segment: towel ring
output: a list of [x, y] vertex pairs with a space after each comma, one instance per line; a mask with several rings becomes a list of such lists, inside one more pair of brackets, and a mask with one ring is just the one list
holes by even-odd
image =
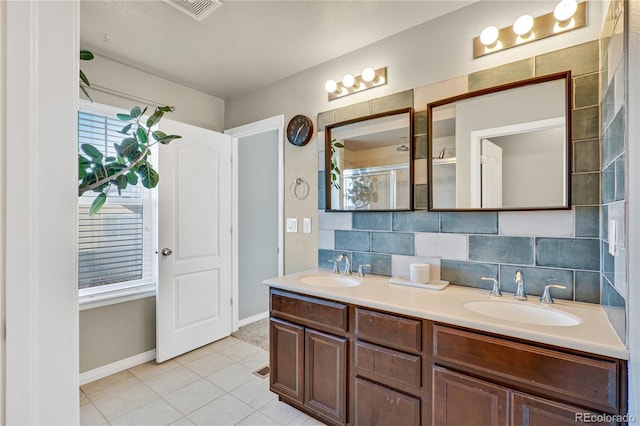
[[309, 192], [309, 184], [302, 178], [299, 177], [292, 181], [289, 187], [289, 192], [292, 198], [296, 200], [303, 200], [308, 196]]

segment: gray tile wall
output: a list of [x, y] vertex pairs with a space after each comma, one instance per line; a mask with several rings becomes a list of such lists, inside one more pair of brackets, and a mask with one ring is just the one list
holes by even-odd
[[[499, 279], [506, 292], [515, 290], [514, 275], [517, 268], [523, 271], [528, 295], [540, 295], [545, 284], [552, 282], [566, 285], [567, 289], [555, 292], [553, 297], [592, 303], [601, 303], [600, 275], [601, 253], [601, 173], [599, 81], [601, 77], [598, 56], [601, 43], [597, 40], [468, 75], [468, 89], [473, 90], [530, 77], [571, 69], [574, 89], [573, 140], [572, 210], [527, 212], [429, 212], [419, 208], [426, 208], [427, 185], [415, 185], [415, 212], [324, 212], [324, 149], [320, 143], [319, 168], [319, 268], [328, 268], [339, 253], [347, 253], [353, 260], [354, 269], [361, 263], [370, 263], [374, 274], [408, 277], [408, 263], [413, 262], [427, 262], [433, 265], [432, 274], [458, 285], [489, 289], [490, 282], [480, 280], [483, 276]], [[414, 126], [415, 134], [415, 158], [417, 162], [426, 157], [426, 110], [416, 109]], [[319, 130], [343, 117], [357, 116], [363, 108], [362, 103], [352, 106], [322, 113], [318, 115]], [[414, 98], [403, 92], [397, 96], [370, 102], [382, 109], [396, 109]], [[613, 197], [624, 188], [614, 180], [618, 173], [613, 169]], [[607, 300], [620, 301], [607, 292]], [[617, 155], [611, 159], [615, 168]]]
[[[601, 285], [601, 303], [612, 325], [622, 340], [626, 341], [626, 300], [628, 292], [627, 269], [625, 254], [626, 214], [626, 187], [625, 178], [626, 125], [625, 110], [626, 103], [625, 82], [625, 53], [626, 49], [623, 33], [625, 24], [624, 1], [614, 0], [610, 6], [603, 29], [600, 54], [601, 66], [601, 106], [602, 114], [600, 126], [602, 130], [601, 161], [600, 168], [602, 172], [601, 211], [602, 215], [601, 226], [601, 263], [600, 267]], [[611, 238], [608, 225], [610, 220], [616, 221], [617, 225], [615, 250], [613, 255], [609, 253]]]

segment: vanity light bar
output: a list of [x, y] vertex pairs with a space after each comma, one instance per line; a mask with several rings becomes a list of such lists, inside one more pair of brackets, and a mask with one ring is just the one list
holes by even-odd
[[[516, 25], [502, 28], [498, 30], [494, 27], [487, 27], [480, 36], [474, 38], [473, 42], [474, 46], [474, 58], [476, 58], [524, 44], [584, 27], [586, 26], [586, 1], [577, 3], [575, 13], [567, 19], [562, 21], [555, 17], [553, 12], [533, 18], [533, 24], [529, 31], [520, 35], [516, 33]], [[518, 26], [529, 20], [529, 16], [525, 20], [524, 15], [517, 20]]]
[[340, 82], [335, 82], [334, 80], [330, 80], [325, 83], [325, 89], [328, 93], [328, 99], [329, 101], [376, 87], [383, 85], [387, 83], [386, 66], [375, 70], [371, 68], [365, 68], [360, 75], [354, 76], [350, 74], [346, 74]]

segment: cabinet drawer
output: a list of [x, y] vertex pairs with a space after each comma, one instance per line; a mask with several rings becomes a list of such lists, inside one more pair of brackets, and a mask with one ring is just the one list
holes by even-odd
[[348, 306], [343, 304], [314, 298], [292, 293], [285, 292], [278, 290], [271, 290], [271, 315], [280, 318], [289, 320], [299, 324], [310, 326], [319, 330], [342, 334], [348, 330]]
[[411, 352], [420, 352], [422, 348], [422, 326], [421, 321], [393, 315], [356, 308], [356, 336], [360, 339], [368, 341], [401, 350]]
[[384, 426], [388, 425], [407, 426], [417, 426], [421, 425], [421, 400], [395, 391], [360, 378], [355, 378], [355, 425], [361, 426], [370, 426], [377, 425]]
[[385, 348], [375, 345], [358, 341], [355, 346], [355, 366], [359, 373], [372, 376], [371, 378], [379, 380], [389, 379], [391, 382], [395, 382], [410, 386], [416, 389], [421, 388], [421, 357]]
[[518, 388], [551, 396], [556, 399], [577, 403], [610, 413], [617, 413], [619, 396], [618, 385], [618, 362], [591, 358], [492, 337], [443, 326], [437, 325], [434, 328], [434, 341], [433, 350], [436, 363], [443, 364], [486, 377], [494, 381]]

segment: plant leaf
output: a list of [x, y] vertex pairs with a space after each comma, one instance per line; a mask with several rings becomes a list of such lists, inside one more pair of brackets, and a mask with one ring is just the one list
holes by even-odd
[[116, 115], [119, 120], [124, 121], [129, 121], [131, 120], [131, 116], [127, 114], [119, 113], [116, 114]]
[[335, 145], [334, 146], [338, 148], [344, 148], [344, 144], [337, 142], [333, 144]]
[[82, 70], [81, 71], [80, 69], [79, 74], [81, 80], [85, 85], [90, 87], [90, 84], [88, 79]]
[[152, 136], [155, 140], [158, 140], [163, 138], [167, 136], [167, 134], [159, 130], [155, 131], [153, 131], [151, 132]]
[[80, 50], [80, 57], [79, 55], [80, 60], [90, 60], [94, 59], [94, 57], [93, 53], [87, 50]]
[[149, 129], [150, 128], [158, 122], [160, 121], [164, 114], [164, 112], [158, 108], [155, 111], [148, 119], [146, 125]]
[[120, 154], [125, 157], [129, 157], [132, 154], [138, 150], [138, 143], [136, 139], [132, 138], [125, 138], [119, 147], [120, 149]]
[[171, 142], [173, 140], [182, 138], [181, 136], [177, 135], [168, 135], [164, 137], [157, 140], [159, 142], [162, 144], [167, 144]]
[[107, 197], [105, 193], [101, 192], [93, 201], [89, 211], [89, 215], [93, 215], [99, 211], [105, 203]]
[[174, 112], [175, 110], [176, 109], [172, 106], [163, 106], [156, 108], [159, 109], [160, 111], [167, 112]]
[[123, 175], [121, 175], [116, 178], [119, 190], [126, 189], [127, 186], [129, 182], [128, 181], [127, 176]]
[[86, 89], [83, 85], [84, 84], [80, 84], [79, 86], [82, 91], [87, 98], [92, 102], [94, 102], [93, 101], [91, 97]]
[[138, 169], [138, 173], [140, 177], [142, 185], [146, 188], [153, 188], [157, 186], [159, 180], [159, 176], [157, 172], [153, 169], [149, 163], [145, 163], [140, 165]]
[[141, 108], [139, 106], [135, 106], [130, 112], [130, 117], [132, 118], [136, 118], [140, 116], [142, 111], [141, 112]]
[[132, 127], [133, 123], [129, 123], [119, 131], [120, 133], [124, 134], [128, 134]]
[[101, 162], [103, 158], [103, 154], [96, 148], [92, 145], [86, 143], [81, 145], [81, 149], [95, 162]]
[[138, 181], [138, 176], [136, 173], [132, 172], [131, 172], [126, 175], [129, 184], [133, 186], [137, 185]]
[[138, 139], [141, 143], [146, 144], [148, 139], [147, 134], [144, 129], [142, 126], [138, 127], [137, 132]]

